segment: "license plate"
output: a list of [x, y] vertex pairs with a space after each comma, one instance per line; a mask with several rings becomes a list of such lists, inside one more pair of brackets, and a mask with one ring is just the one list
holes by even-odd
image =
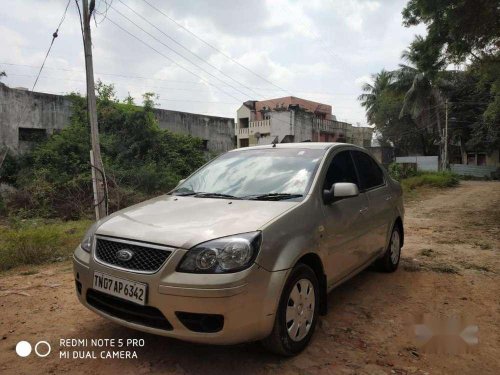
[[120, 278], [98, 272], [94, 272], [93, 285], [94, 289], [141, 305], [145, 305], [146, 302], [147, 284], [141, 283]]

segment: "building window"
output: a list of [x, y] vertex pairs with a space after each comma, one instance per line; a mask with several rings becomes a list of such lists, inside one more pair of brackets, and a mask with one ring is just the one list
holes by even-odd
[[486, 165], [486, 154], [484, 153], [478, 153], [477, 156], [477, 165], [479, 166]]
[[467, 164], [470, 165], [476, 165], [476, 155], [472, 153], [468, 153], [467, 156]]
[[239, 140], [240, 144], [240, 147], [248, 147], [249, 145], [249, 139], [247, 138], [243, 138], [245, 139], [241, 139]]
[[19, 141], [30, 142], [39, 142], [44, 140], [47, 138], [47, 134], [45, 129], [28, 128], [24, 128], [20, 127], [18, 130], [18, 139]]
[[249, 118], [240, 118], [239, 121], [239, 128], [248, 128], [249, 126]]

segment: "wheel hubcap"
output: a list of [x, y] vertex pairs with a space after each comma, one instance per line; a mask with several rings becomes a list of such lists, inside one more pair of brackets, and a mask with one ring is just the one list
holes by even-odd
[[391, 242], [391, 260], [393, 264], [397, 264], [398, 261], [400, 256], [400, 239], [399, 232], [395, 230], [392, 235]]
[[289, 336], [294, 341], [300, 341], [307, 335], [311, 327], [314, 318], [315, 304], [315, 294], [314, 287], [310, 280], [306, 279], [301, 279], [293, 287], [288, 298], [286, 314], [286, 324]]

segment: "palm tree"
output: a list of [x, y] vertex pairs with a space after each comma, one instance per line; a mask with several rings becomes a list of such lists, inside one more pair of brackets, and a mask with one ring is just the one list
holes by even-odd
[[426, 128], [431, 132], [435, 123], [437, 126], [438, 134], [441, 134], [441, 128], [440, 109], [444, 102], [440, 88], [444, 83], [440, 76], [440, 73], [447, 63], [440, 57], [438, 50], [431, 48], [428, 44], [421, 36], [417, 36], [408, 49], [402, 52], [402, 59], [408, 64], [400, 64], [400, 68], [395, 74], [396, 78], [394, 84], [395, 88], [404, 91], [405, 95], [402, 108], [399, 116], [401, 117], [408, 113], [421, 128]]
[[365, 83], [362, 87], [363, 94], [361, 94], [357, 99], [361, 101], [361, 105], [366, 108], [366, 115], [368, 123], [372, 125], [376, 125], [376, 116], [379, 110], [380, 104], [380, 98], [382, 94], [385, 90], [389, 88], [392, 83], [393, 77], [393, 73], [383, 70], [379, 73], [372, 75], [373, 84]]

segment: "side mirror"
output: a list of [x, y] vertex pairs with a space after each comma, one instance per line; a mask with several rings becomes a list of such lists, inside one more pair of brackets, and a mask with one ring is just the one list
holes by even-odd
[[177, 185], [178, 186], [182, 184], [186, 179], [183, 179], [179, 180], [179, 181]]
[[354, 197], [359, 195], [359, 190], [356, 184], [352, 183], [347, 183], [341, 182], [343, 183], [334, 183], [330, 190], [323, 190], [323, 199], [325, 204], [329, 204], [337, 200], [343, 199], [345, 198]]

